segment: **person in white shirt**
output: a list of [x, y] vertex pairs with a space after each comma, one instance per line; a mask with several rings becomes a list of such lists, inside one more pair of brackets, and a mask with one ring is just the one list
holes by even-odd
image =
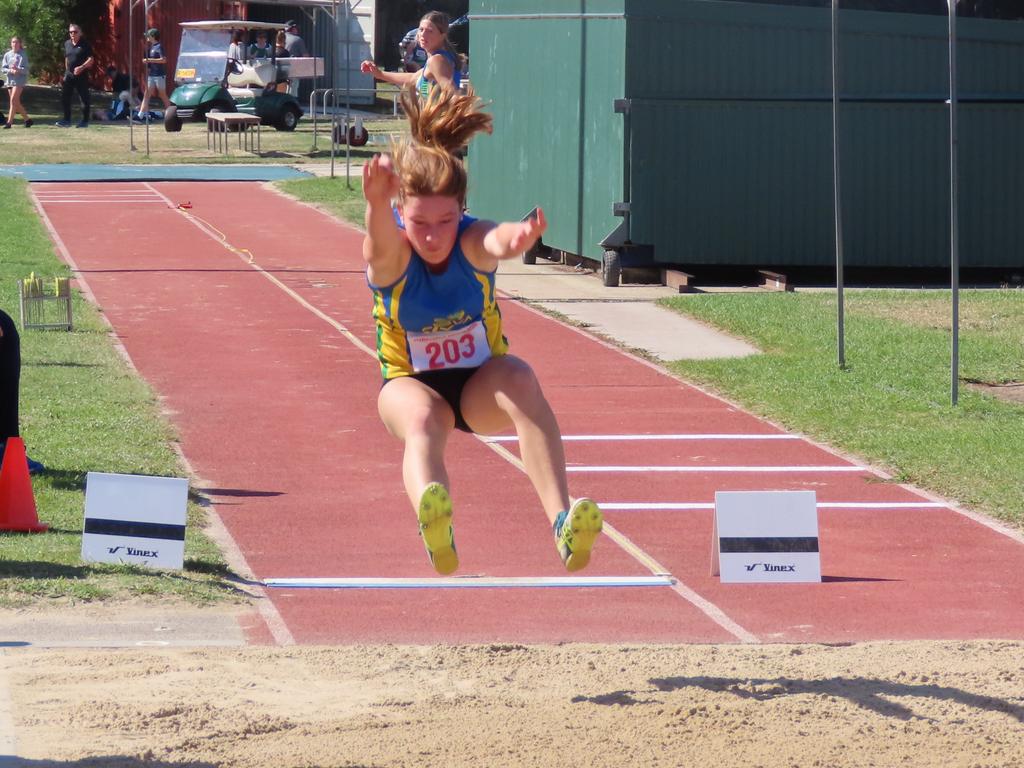
[[29, 60], [19, 38], [16, 36], [11, 38], [9, 51], [5, 52], [2, 61], [2, 71], [6, 79], [6, 85], [10, 99], [10, 109], [3, 128], [8, 129], [12, 127], [16, 112], [23, 116], [25, 127], [31, 127], [33, 123], [22, 103], [22, 94], [27, 83], [29, 67]]

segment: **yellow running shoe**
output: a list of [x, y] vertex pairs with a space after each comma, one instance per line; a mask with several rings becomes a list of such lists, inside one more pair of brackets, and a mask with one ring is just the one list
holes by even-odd
[[448, 491], [441, 483], [432, 482], [423, 490], [418, 508], [418, 517], [420, 532], [433, 567], [441, 575], [452, 574], [458, 567], [459, 563], [453, 536], [452, 519], [452, 504]]
[[585, 497], [576, 500], [568, 511], [562, 511], [557, 517], [553, 526], [558, 550], [566, 569], [571, 572], [583, 569], [589, 562], [591, 550], [598, 534], [602, 531], [603, 519], [602, 512], [595, 502]]

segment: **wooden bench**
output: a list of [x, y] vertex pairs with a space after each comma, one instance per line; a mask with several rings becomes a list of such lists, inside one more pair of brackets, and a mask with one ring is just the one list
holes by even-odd
[[[227, 154], [228, 150], [227, 134], [232, 129], [237, 130], [239, 149], [243, 149], [256, 154], [260, 154], [261, 148], [261, 118], [243, 113], [213, 112], [208, 112], [206, 116], [207, 122], [207, 135], [208, 147]], [[252, 134], [252, 127], [256, 128], [255, 141]]]

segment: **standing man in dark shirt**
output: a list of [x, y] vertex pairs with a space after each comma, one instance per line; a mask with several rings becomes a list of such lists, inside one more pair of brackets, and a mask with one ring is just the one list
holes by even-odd
[[[288, 20], [285, 28], [286, 36], [285, 46], [290, 57], [307, 57], [310, 55], [303, 40], [299, 34], [299, 28], [297, 24], [294, 20]], [[299, 93], [299, 83], [297, 78], [289, 80], [288, 88], [290, 94], [297, 97]]]
[[77, 92], [83, 108], [83, 118], [75, 127], [84, 128], [89, 126], [90, 110], [90, 99], [88, 74], [94, 62], [92, 49], [89, 43], [82, 36], [80, 27], [73, 23], [69, 25], [69, 40], [65, 41], [64, 48], [66, 68], [63, 78], [61, 95], [64, 118], [55, 124], [60, 127], [71, 127], [71, 98], [73, 92]]

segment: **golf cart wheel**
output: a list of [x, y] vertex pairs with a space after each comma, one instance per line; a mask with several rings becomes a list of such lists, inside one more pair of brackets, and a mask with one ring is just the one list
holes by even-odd
[[165, 109], [164, 118], [164, 126], [166, 132], [180, 132], [182, 128], [182, 121], [177, 114], [177, 107], [174, 105], [170, 105]]
[[295, 106], [289, 106], [283, 110], [279, 119], [275, 126], [277, 130], [284, 131], [294, 131], [298, 124], [300, 117], [300, 112]]
[[613, 250], [606, 250], [603, 255], [602, 262], [602, 281], [604, 286], [609, 287], [617, 287], [620, 281], [621, 271], [619, 251]]
[[348, 142], [350, 146], [359, 147], [367, 145], [369, 134], [365, 127], [361, 126], [351, 126], [348, 131]]

